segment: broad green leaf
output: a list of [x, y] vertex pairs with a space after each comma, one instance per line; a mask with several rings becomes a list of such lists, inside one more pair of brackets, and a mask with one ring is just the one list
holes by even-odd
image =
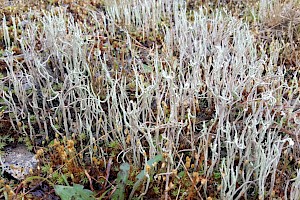
[[[133, 196], [135, 191], [136, 191], [138, 187], [139, 188], [144, 181], [146, 177], [145, 174], [145, 170], [143, 170], [136, 176], [137, 180], [134, 185], [130, 195], [129, 198], [130, 199], [132, 199]], [[153, 167], [154, 163], [157, 163], [163, 159], [162, 155], [156, 155], [154, 158], [147, 161], [147, 165], [151, 166], [151, 168]]]
[[91, 200], [95, 199], [93, 195], [93, 192], [89, 190], [83, 188], [83, 186], [78, 184], [74, 184], [73, 186], [69, 186], [57, 185], [54, 186], [54, 189], [57, 195], [63, 200]]
[[[162, 155], [156, 155], [155, 157], [147, 161], [147, 165], [151, 166], [152, 168], [155, 162], [156, 163], [157, 163], [162, 160], [163, 156], [162, 158]], [[143, 170], [137, 175], [137, 179], [139, 180], [144, 178], [145, 174], [144, 170]]]
[[117, 188], [112, 197], [113, 200], [124, 200], [125, 198], [124, 193], [125, 195], [125, 186], [129, 175], [130, 165], [128, 163], [124, 163], [120, 165], [120, 170], [117, 176]]

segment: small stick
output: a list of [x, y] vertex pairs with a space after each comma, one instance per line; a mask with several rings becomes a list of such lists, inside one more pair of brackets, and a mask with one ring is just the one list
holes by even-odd
[[104, 185], [104, 189], [105, 188], [108, 181], [109, 176], [112, 162], [112, 158], [110, 157], [107, 165], [106, 172], [106, 180]]
[[94, 191], [93, 184], [92, 186], [92, 181], [90, 176], [86, 170], [84, 170], [85, 174], [89, 180], [91, 190]]

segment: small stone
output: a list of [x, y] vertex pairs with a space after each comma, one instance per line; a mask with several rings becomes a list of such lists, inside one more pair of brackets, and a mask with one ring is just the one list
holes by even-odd
[[32, 153], [27, 150], [26, 146], [22, 145], [18, 146], [14, 148], [10, 147], [5, 148], [5, 153], [3, 158], [2, 159], [2, 169], [11, 175], [15, 178], [19, 180], [23, 180], [25, 177], [27, 175], [35, 169], [36, 169], [38, 161], [36, 158], [35, 154]]

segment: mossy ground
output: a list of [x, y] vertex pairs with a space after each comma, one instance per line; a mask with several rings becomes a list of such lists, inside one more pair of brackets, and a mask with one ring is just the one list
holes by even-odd
[[[5, 174], [1, 178], [0, 187], [4, 193], [0, 198], [35, 199], [59, 199], [53, 188], [53, 185], [78, 183], [95, 192], [97, 198], [111, 199], [115, 192], [120, 170], [120, 153], [123, 149], [117, 141], [102, 142], [103, 154], [109, 159], [105, 160], [96, 156], [90, 158], [83, 143], [88, 143], [89, 137], [83, 134], [78, 137], [62, 137], [54, 132], [49, 132], [49, 138], [37, 135], [33, 142], [27, 135], [22, 136], [12, 128], [10, 118], [5, 111], [5, 103], [0, 101], [0, 147], [7, 145], [17, 145], [17, 143], [25, 143], [32, 151], [36, 153], [40, 161], [39, 168], [35, 171], [24, 181], [20, 182]], [[291, 86], [293, 74], [299, 70], [300, 40], [300, 15], [298, 15], [300, 4], [286, 1], [265, 16], [256, 16], [252, 11], [257, 9], [258, 1], [221, 1], [192, 1], [187, 1], [187, 12], [192, 12], [202, 6], [206, 8], [206, 13], [212, 13], [217, 9], [225, 8], [231, 11], [233, 16], [248, 22], [255, 37], [258, 50], [261, 44], [272, 46], [274, 40], [280, 40], [282, 47], [280, 51], [279, 65], [285, 65], [287, 71], [285, 79]], [[167, 197], [172, 200], [180, 197], [184, 199], [198, 199], [198, 194], [207, 193], [209, 199], [219, 198], [218, 194], [221, 189], [222, 174], [218, 171], [214, 172], [212, 177], [207, 178], [202, 174], [204, 157], [196, 158], [188, 152], [182, 156], [176, 155], [176, 162], [183, 164], [168, 177], [169, 186], [164, 186], [165, 176], [152, 176], [145, 199], [158, 199]], [[79, 26], [83, 26], [90, 10], [103, 10], [108, 2], [97, 0], [84, 1], [72, 1], [64, 0], [15, 2], [11, 3], [1, 0], [1, 15], [5, 15], [11, 40], [15, 44], [11, 48], [15, 56], [21, 55], [18, 62], [22, 62], [22, 52], [18, 42], [14, 41], [12, 16], [21, 18], [31, 12], [41, 12], [52, 7], [63, 7], [72, 15]], [[122, 30], [123, 24], [116, 23], [117, 34], [113, 39], [104, 34], [99, 38], [90, 38], [96, 42], [91, 48], [91, 56], [98, 50], [107, 54], [106, 62], [111, 74], [116, 74], [117, 77], [127, 76], [128, 93], [133, 95], [130, 100], [134, 101], [136, 90], [134, 79], [134, 72], [130, 68], [129, 59], [132, 55], [127, 46], [127, 36]], [[146, 66], [149, 61], [147, 56], [154, 44], [159, 47], [158, 53], [163, 53], [163, 41], [164, 33], [161, 29], [152, 30], [146, 37], [141, 30], [136, 30], [132, 27], [130, 35], [138, 52], [145, 52], [145, 56], [141, 53], [140, 58]], [[299, 167], [298, 158], [299, 150], [295, 150], [296, 153], [285, 153], [279, 163], [276, 176], [276, 182], [273, 197], [284, 197], [285, 188], [280, 186], [289, 179], [296, 176], [295, 170]], [[145, 190], [145, 185], [141, 184], [136, 188], [137, 176], [143, 169], [131, 165], [127, 182], [125, 184], [125, 196], [129, 196], [133, 187], [139, 195]], [[105, 99], [106, 93], [106, 84], [98, 74], [98, 69], [92, 67], [95, 61], [91, 58], [89, 62], [93, 79], [91, 84], [95, 92], [101, 100]], [[195, 111], [202, 110], [197, 116], [198, 126], [204, 120], [210, 120], [214, 118], [214, 106], [209, 107], [207, 102], [203, 101]], [[0, 56], [6, 56], [6, 47], [4, 39], [4, 32], [0, 32]], [[166, 173], [166, 163], [159, 161], [153, 174]], [[0, 60], [0, 75], [5, 78], [8, 67], [4, 61]], [[248, 189], [248, 199], [258, 199], [256, 188]], [[151, 79], [146, 68], [140, 75], [146, 81]], [[287, 129], [282, 129], [281, 134], [297, 137]], [[17, 126], [25, 128], [22, 130], [29, 130], [24, 122], [14, 122]], [[179, 150], [189, 149], [183, 138]], [[88, 22], [90, 30], [95, 29], [96, 26], [92, 20]], [[168, 26], [170, 19], [162, 19], [162, 26]], [[170, 112], [167, 101], [164, 106], [166, 112]], [[102, 103], [104, 111], [109, 105]], [[34, 128], [39, 128], [32, 118]], [[158, 112], [153, 104], [154, 113]], [[93, 150], [98, 151], [96, 144]], [[178, 56], [178, 52], [174, 52], [174, 56]], [[16, 34], [22, 34], [20, 29]], [[169, 155], [163, 155], [167, 160]], [[118, 65], [124, 66], [121, 70]], [[126, 140], [130, 141], [129, 135]], [[190, 21], [194, 20], [192, 15]], [[63, 131], [63, 127], [58, 128]], [[198, 164], [194, 163], [197, 159]]]

